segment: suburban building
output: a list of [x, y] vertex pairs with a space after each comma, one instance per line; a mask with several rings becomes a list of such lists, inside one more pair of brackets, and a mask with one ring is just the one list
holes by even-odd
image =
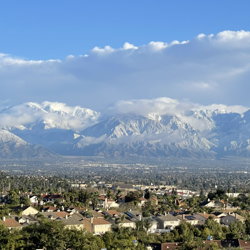
[[43, 211], [46, 212], [52, 212], [57, 211], [56, 205], [54, 206], [43, 206]]
[[138, 206], [142, 207], [147, 201], [148, 200], [143, 197], [142, 196], [139, 200], [139, 202]]
[[90, 217], [92, 218], [87, 218], [83, 220], [84, 228], [88, 231], [95, 234], [103, 234], [111, 230], [111, 228], [112, 224], [108, 221], [103, 218], [96, 218]]
[[218, 217], [213, 214], [208, 214], [204, 212], [205, 213], [197, 213], [193, 215], [193, 216], [199, 220], [202, 224], [204, 224], [206, 220], [210, 217], [212, 217], [214, 221], [218, 222], [219, 224], [220, 222], [220, 218]]
[[198, 219], [192, 215], [187, 214], [184, 214], [176, 216], [182, 221], [189, 223], [194, 226], [199, 225], [200, 223], [199, 219]]
[[118, 223], [119, 225], [119, 227], [124, 227], [133, 228], [137, 227], [135, 226], [135, 222], [127, 219], [128, 218], [124, 218], [123, 220], [119, 217], [113, 217], [108, 220], [112, 225], [113, 225], [117, 224], [116, 219], [120, 219]]
[[114, 201], [116, 200], [110, 199], [109, 199], [106, 197], [102, 195], [101, 196], [100, 194], [99, 199], [98, 205], [104, 208], [108, 208], [106, 209], [113, 208], [119, 208], [119, 204]]
[[154, 219], [158, 221], [159, 229], [171, 229], [171, 230], [173, 229], [180, 224], [180, 219], [179, 219], [176, 217], [170, 214], [165, 214], [167, 215], [162, 215], [155, 217], [156, 218]]
[[139, 211], [134, 211], [130, 210], [124, 213], [127, 215], [132, 219], [137, 220], [141, 220], [142, 218], [142, 213]]
[[118, 185], [113, 185], [112, 189], [115, 190], [130, 191], [136, 191], [136, 187], [135, 189], [134, 186], [131, 184], [116, 184]]
[[39, 211], [33, 207], [31, 206], [23, 206], [23, 204], [20, 205], [22, 206], [19, 206], [12, 208], [17, 213], [20, 211], [22, 211], [21, 215], [35, 215], [39, 213]]
[[[220, 240], [206, 241], [202, 242], [206, 245], [210, 245], [208, 244], [214, 243], [218, 245], [219, 249], [226, 249], [231, 248], [236, 249], [243, 249], [250, 250], [250, 242], [238, 239], [227, 239], [225, 240]], [[173, 242], [175, 243], [156, 243], [150, 244], [152, 250], [173, 250], [178, 249], [181, 245], [181, 243], [177, 242]]]
[[236, 213], [231, 213], [233, 214], [228, 214], [225, 216], [220, 218], [220, 220], [221, 224], [228, 225], [228, 226], [233, 222], [240, 221], [244, 223], [245, 222], [245, 218], [241, 216]]
[[6, 227], [10, 229], [15, 229], [13, 228], [17, 229], [21, 229], [22, 225], [14, 219], [12, 218], [10, 218], [2, 217], [2, 221], [1, 219], [0, 223], [5, 225]]
[[103, 218], [103, 214], [100, 212], [98, 212], [94, 210], [89, 210], [88, 213], [92, 215], [88, 217], [99, 218]]
[[71, 229], [75, 228], [73, 229], [77, 229], [79, 230], [84, 229], [83, 218], [77, 214], [72, 214], [74, 215], [63, 217], [64, 218], [60, 218], [60, 222], [61, 221], [65, 224], [65, 228]]
[[105, 215], [108, 215], [112, 217], [120, 217], [121, 215], [122, 214], [115, 210], [106, 210], [108, 211], [103, 211], [101, 212]]
[[42, 198], [44, 202], [48, 202], [55, 203], [56, 200], [62, 200], [63, 202], [63, 199], [61, 195], [57, 194], [53, 195], [43, 195]]
[[28, 195], [28, 197], [30, 200], [31, 204], [38, 204], [39, 201], [37, 196], [35, 195]]

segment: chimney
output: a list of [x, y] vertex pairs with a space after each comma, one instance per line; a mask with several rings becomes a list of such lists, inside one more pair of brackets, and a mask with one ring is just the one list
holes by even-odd
[[182, 214], [182, 219], [185, 220], [185, 214]]
[[23, 207], [23, 204], [19, 205], [22, 207]]
[[206, 214], [205, 210], [203, 213], [204, 214]]
[[237, 220], [237, 213], [235, 213], [235, 217]]
[[26, 223], [29, 224], [29, 219], [28, 220], [27, 218]]
[[6, 221], [6, 218], [4, 217], [1, 218], [3, 219], [1, 220]]
[[167, 214], [165, 211], [164, 213], [165, 217]]
[[140, 221], [142, 220], [142, 216], [140, 214], [138, 217], [139, 222]]
[[93, 217], [89, 218], [91, 219], [91, 224], [93, 224]]
[[64, 211], [64, 206], [63, 207], [62, 205], [61, 210]]
[[67, 216], [66, 214], [65, 219], [68, 219], [68, 215]]
[[54, 204], [54, 208], [55, 207], [58, 205]]

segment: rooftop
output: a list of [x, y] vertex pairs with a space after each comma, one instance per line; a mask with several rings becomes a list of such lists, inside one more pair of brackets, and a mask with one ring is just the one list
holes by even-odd
[[21, 224], [19, 223], [15, 220], [11, 218], [6, 218], [5, 221], [1, 220], [0, 223], [5, 225], [6, 227], [10, 228], [17, 227], [21, 227]]

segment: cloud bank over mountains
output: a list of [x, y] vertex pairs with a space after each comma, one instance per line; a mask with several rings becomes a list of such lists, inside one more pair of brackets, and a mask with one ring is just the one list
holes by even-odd
[[78, 106], [70, 106], [63, 103], [46, 101], [41, 103], [30, 102], [17, 105], [0, 110], [0, 158], [3, 156], [9, 158], [17, 157], [21, 158], [44, 157], [57, 157], [55, 153], [60, 155], [81, 156], [128, 157], [183, 157], [206, 158], [222, 157], [232, 155], [250, 157], [250, 108], [243, 106], [227, 106], [222, 104], [206, 106], [169, 98], [163, 97], [155, 99], [141, 99], [117, 102], [102, 113]]
[[249, 110], [249, 107], [238, 105], [233, 105], [229, 106], [222, 104], [203, 105], [186, 101], [182, 101], [165, 97], [153, 99], [137, 99], [124, 101], [120, 101], [99, 112], [77, 106], [70, 106], [65, 103], [44, 101], [45, 102], [39, 103], [29, 102], [0, 109], [0, 127], [21, 127], [23, 126], [29, 128], [33, 124], [43, 122], [45, 129], [57, 128], [76, 131], [80, 131], [112, 116], [126, 114], [132, 114], [147, 117], [153, 120], [159, 120], [162, 115], [173, 115], [192, 125], [193, 127], [202, 131], [207, 129], [207, 123], [203, 126], [203, 121], [192, 116], [187, 115], [191, 110], [200, 111], [204, 110], [213, 112], [217, 110], [227, 113], [237, 113], [241, 114]]
[[[194, 38], [183, 42], [174, 41], [170, 43], [158, 42], [150, 42], [149, 44], [140, 46], [127, 43], [121, 48], [116, 49], [108, 46], [101, 48], [96, 47], [86, 55], [78, 56], [69, 56], [63, 60], [34, 61], [0, 53], [0, 72], [1, 84], [0, 99], [15, 104], [31, 101], [41, 103], [45, 100], [63, 102], [73, 106], [79, 105], [83, 107], [99, 110], [113, 103], [108, 111], [113, 112], [116, 108], [123, 112], [130, 107], [128, 101], [122, 102], [121, 100], [134, 100], [132, 106], [144, 113], [145, 105], [154, 111], [155, 107], [164, 110], [167, 99], [155, 99], [162, 96], [168, 96], [182, 101], [176, 104], [174, 99], [168, 102], [169, 109], [173, 106], [179, 110], [185, 109], [186, 105], [194, 105], [191, 103], [199, 103], [205, 106], [215, 103], [224, 103], [228, 105], [240, 104], [244, 106], [250, 106], [248, 94], [250, 90], [249, 82], [250, 68], [250, 32], [244, 31], [224, 31], [214, 35], [207, 35], [201, 34]], [[141, 103], [146, 104], [141, 108]]]

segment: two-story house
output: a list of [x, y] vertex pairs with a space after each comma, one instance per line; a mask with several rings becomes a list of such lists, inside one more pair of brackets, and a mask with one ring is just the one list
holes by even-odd
[[158, 221], [159, 229], [169, 229], [173, 230], [174, 228], [180, 224], [180, 219], [179, 219], [176, 217], [170, 214], [165, 214], [167, 215], [162, 215], [155, 217], [155, 220]]
[[103, 234], [109, 231], [111, 231], [112, 224], [108, 221], [103, 218], [96, 218], [90, 217], [92, 218], [87, 218], [83, 220], [84, 228], [88, 231], [94, 234]]

